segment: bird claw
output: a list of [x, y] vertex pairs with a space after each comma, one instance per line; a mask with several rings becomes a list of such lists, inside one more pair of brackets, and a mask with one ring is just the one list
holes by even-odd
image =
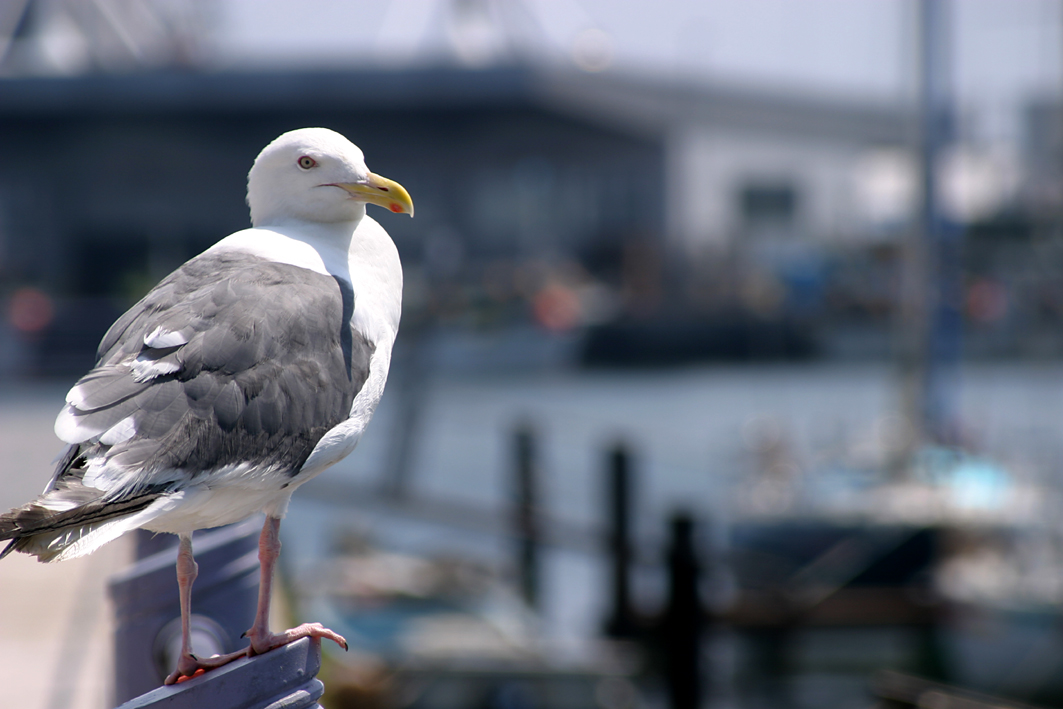
[[263, 654], [271, 650], [288, 644], [305, 637], [333, 640], [346, 651], [350, 648], [344, 637], [316, 622], [314, 623], [306, 623], [280, 633], [257, 633], [254, 628], [244, 634], [251, 639], [251, 644], [248, 650], [248, 655], [251, 656]]
[[176, 669], [164, 679], [164, 685], [173, 685], [194, 677], [238, 659], [249, 656], [250, 648], [223, 655], [218, 655], [208, 658], [200, 659], [189, 653], [181, 656]]

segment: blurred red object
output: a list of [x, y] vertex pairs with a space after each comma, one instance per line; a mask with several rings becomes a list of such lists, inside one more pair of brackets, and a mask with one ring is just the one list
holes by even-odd
[[992, 280], [983, 278], [976, 281], [967, 288], [966, 307], [968, 316], [975, 321], [983, 323], [989, 323], [997, 321], [1005, 317], [1008, 311], [1008, 291], [1005, 285]]
[[581, 323], [581, 306], [577, 294], [571, 289], [558, 284], [550, 284], [536, 294], [533, 301], [533, 308], [535, 319], [538, 324], [550, 331], [561, 332], [570, 330]]
[[11, 325], [18, 331], [24, 334], [35, 334], [44, 330], [52, 323], [55, 313], [53, 301], [47, 294], [37, 288], [26, 287], [18, 290], [12, 295], [8, 309], [8, 318]]

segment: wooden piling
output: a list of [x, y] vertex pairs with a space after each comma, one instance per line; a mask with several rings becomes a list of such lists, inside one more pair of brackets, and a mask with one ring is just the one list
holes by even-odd
[[606, 517], [608, 521], [608, 551], [611, 585], [611, 608], [605, 622], [605, 630], [608, 635], [618, 638], [631, 638], [637, 633], [637, 622], [631, 599], [630, 580], [633, 551], [632, 540], [632, 484], [631, 455], [626, 445], [619, 441], [606, 455]]
[[517, 542], [517, 568], [519, 588], [524, 599], [532, 608], [537, 608], [540, 600], [540, 573], [539, 544], [540, 532], [537, 519], [538, 497], [538, 475], [535, 445], [535, 432], [529, 424], [523, 424], [517, 428], [514, 440], [515, 465], [514, 520]]
[[705, 613], [699, 591], [699, 564], [695, 543], [695, 521], [689, 513], [681, 512], [672, 517], [670, 528], [670, 544], [667, 555], [669, 583], [668, 601], [663, 620], [662, 631], [666, 682], [671, 709], [698, 709], [704, 689], [701, 674], [701, 644]]

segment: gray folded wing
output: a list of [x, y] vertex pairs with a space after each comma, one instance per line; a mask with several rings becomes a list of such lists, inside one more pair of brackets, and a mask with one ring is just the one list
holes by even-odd
[[68, 405], [57, 422], [57, 434], [79, 449], [53, 481], [53, 489], [65, 475], [84, 476], [78, 459], [103, 456], [126, 494], [160, 485], [171, 487], [238, 463], [296, 474], [324, 433], [348, 417], [353, 400], [368, 376], [373, 344], [349, 325], [355, 304], [351, 285], [340, 279], [243, 253], [209, 252], [190, 261], [168, 277], [112, 326], [100, 344], [98, 364], [69, 392]]

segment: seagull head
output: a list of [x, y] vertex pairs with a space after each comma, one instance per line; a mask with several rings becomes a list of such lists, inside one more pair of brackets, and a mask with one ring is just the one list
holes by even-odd
[[293, 221], [329, 223], [356, 221], [364, 216], [366, 203], [379, 205], [393, 212], [413, 215], [414, 207], [408, 192], [398, 183], [370, 172], [365, 163], [362, 151], [338, 132], [322, 128], [305, 128], [284, 133], [264, 148], [256, 159], [248, 175], [248, 201], [253, 226], [275, 225]]

